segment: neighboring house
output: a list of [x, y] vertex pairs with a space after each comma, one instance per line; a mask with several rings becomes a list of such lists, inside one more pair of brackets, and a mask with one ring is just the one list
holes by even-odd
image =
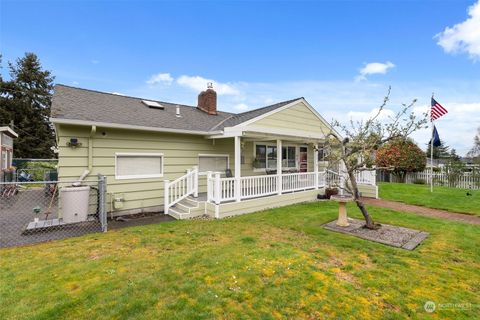
[[[57, 85], [53, 96], [51, 120], [55, 127], [59, 154], [59, 180], [76, 180], [88, 168], [91, 178], [99, 174], [107, 175], [108, 209], [116, 215], [163, 210], [177, 218], [186, 218], [201, 214], [209, 214], [217, 218], [300, 202], [313, 201], [325, 186], [325, 164], [318, 155], [325, 138], [333, 129], [304, 98], [293, 99], [239, 114], [234, 114], [217, 110], [217, 95], [211, 87], [199, 94], [197, 107], [131, 97]], [[367, 196], [375, 196], [377, 192], [374, 180], [368, 185], [362, 185], [362, 192]]]
[[17, 133], [10, 128], [11, 127], [0, 127], [0, 171], [4, 171], [12, 166], [13, 153], [14, 149], [13, 144], [13, 139], [18, 137]]

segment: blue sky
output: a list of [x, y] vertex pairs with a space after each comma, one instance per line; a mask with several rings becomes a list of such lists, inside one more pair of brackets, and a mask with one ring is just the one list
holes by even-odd
[[[437, 125], [441, 138], [461, 153], [466, 152], [472, 143], [476, 128], [480, 123], [480, 30], [480, 6], [474, 1], [298, 1], [294, 2], [212, 1], [187, 2], [149, 1], [0, 1], [0, 49], [5, 61], [10, 61], [28, 51], [38, 54], [45, 67], [53, 72], [58, 83], [105, 91], [195, 105], [197, 92], [206, 86], [206, 80], [213, 80], [219, 94], [219, 105], [222, 110], [238, 112], [302, 95], [328, 119], [359, 119], [369, 114], [380, 103], [388, 85], [392, 85], [391, 110], [398, 110], [400, 104], [418, 98], [416, 112], [427, 108], [432, 91], [449, 112]], [[422, 148], [428, 140], [428, 129], [413, 135]]]

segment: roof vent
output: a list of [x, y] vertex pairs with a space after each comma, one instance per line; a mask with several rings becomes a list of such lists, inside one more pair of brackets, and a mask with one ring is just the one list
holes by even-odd
[[164, 106], [157, 102], [153, 101], [146, 100], [142, 100], [142, 103], [151, 108], [160, 109], [164, 110]]
[[176, 105], [176, 117], [181, 117], [180, 110], [180, 109], [179, 105]]

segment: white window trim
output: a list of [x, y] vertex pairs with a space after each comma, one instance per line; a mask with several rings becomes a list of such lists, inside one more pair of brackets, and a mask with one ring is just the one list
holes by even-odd
[[[299, 147], [304, 145], [284, 144], [282, 142], [282, 148], [285, 147], [295, 147], [295, 167], [283, 167], [283, 164], [282, 166], [282, 170], [285, 169], [299, 169], [299, 162], [298, 158], [299, 154]], [[272, 146], [277, 147], [276, 143], [266, 142], [254, 142], [253, 147], [253, 158], [256, 159], [256, 147], [257, 145]], [[261, 172], [265, 173], [267, 170], [267, 168], [253, 168], [253, 172]]]
[[[115, 153], [115, 179], [119, 180], [138, 179], [159, 178], [163, 177], [164, 175], [164, 154], [162, 153], [127, 153], [121, 152], [123, 153]], [[119, 176], [117, 173], [117, 167], [118, 169], [117, 160], [118, 156], [135, 156], [156, 157], [161, 157], [161, 173], [159, 174], [133, 175], [123, 175]]]
[[[228, 154], [198, 154], [198, 161], [199, 175], [203, 176], [205, 175], [206, 177], [207, 173], [206, 171], [200, 171], [200, 157], [227, 157], [227, 169], [230, 169], [230, 155]], [[225, 174], [225, 172], [217, 171], [212, 171], [212, 173], [218, 173]]]

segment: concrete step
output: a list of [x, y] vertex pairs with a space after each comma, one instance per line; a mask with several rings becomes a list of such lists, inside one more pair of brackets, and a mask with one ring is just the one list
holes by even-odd
[[169, 209], [168, 214], [178, 220], [182, 219], [186, 219], [184, 218], [189, 215], [189, 212], [183, 210], [178, 208], [179, 207], [173, 207]]
[[188, 203], [193, 206], [196, 207], [198, 207], [201, 202], [202, 202], [204, 201], [199, 201], [195, 198], [191, 196], [190, 196], [186, 198], [181, 201], [181, 202]]
[[196, 206], [193, 205], [189, 202], [183, 200], [179, 202], [173, 207], [176, 207], [184, 211], [189, 212], [190, 212], [191, 209], [194, 209], [198, 207], [198, 205]]

